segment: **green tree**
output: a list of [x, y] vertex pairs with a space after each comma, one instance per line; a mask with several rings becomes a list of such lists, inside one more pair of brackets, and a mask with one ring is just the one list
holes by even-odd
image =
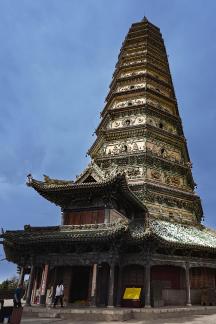
[[17, 287], [18, 283], [18, 277], [14, 276], [13, 277], [5, 280], [1, 283], [0, 284], [0, 289], [15, 289]]

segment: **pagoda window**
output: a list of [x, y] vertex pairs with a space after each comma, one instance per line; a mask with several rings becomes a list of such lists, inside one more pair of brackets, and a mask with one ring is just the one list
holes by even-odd
[[128, 106], [131, 106], [132, 104], [132, 102], [130, 100], [128, 103]]
[[161, 154], [162, 156], [165, 152], [165, 148], [161, 148]]
[[131, 84], [130, 89], [134, 89], [135, 88], [133, 84], [132, 86]]
[[125, 122], [125, 125], [128, 126], [130, 125], [130, 120], [128, 118]]
[[164, 126], [163, 123], [160, 122], [159, 124], [159, 128], [163, 129]]
[[127, 145], [124, 145], [123, 147], [123, 151], [126, 152], [128, 151], [128, 149]]

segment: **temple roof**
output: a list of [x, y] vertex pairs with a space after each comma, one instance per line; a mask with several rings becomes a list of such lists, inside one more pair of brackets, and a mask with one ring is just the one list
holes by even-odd
[[195, 226], [189, 225], [185, 225], [178, 223], [174, 223], [167, 221], [156, 219], [151, 219], [147, 228], [141, 223], [133, 223], [130, 230], [130, 234], [131, 238], [135, 240], [139, 240], [146, 239], [146, 237], [150, 237], [160, 241], [162, 244], [178, 248], [202, 249], [212, 250], [212, 249], [216, 251], [216, 232], [203, 226], [199, 224]]
[[126, 204], [130, 204], [136, 209], [146, 211], [146, 208], [136, 195], [132, 192], [128, 186], [126, 178], [124, 174], [119, 174], [105, 181], [95, 182], [75, 183], [72, 181], [66, 181], [51, 179], [46, 176], [45, 181], [40, 181], [33, 179], [29, 174], [27, 185], [33, 188], [42, 196], [48, 200], [62, 207], [69, 203], [74, 199], [83, 195], [88, 195], [89, 197], [94, 195], [98, 195], [111, 194], [115, 193], [116, 198], [120, 197], [124, 198]]
[[19, 245], [19, 244], [24, 245], [45, 243], [68, 242], [68, 241], [72, 242], [101, 241], [108, 241], [121, 234], [127, 230], [127, 222], [124, 220], [118, 222], [107, 224], [99, 224], [77, 225], [50, 226], [48, 227], [32, 227], [29, 225], [25, 226], [24, 230], [12, 231], [7, 231], [1, 235], [6, 241]]
[[119, 238], [124, 239], [123, 242], [131, 244], [150, 240], [154, 240], [160, 243], [160, 245], [179, 249], [204, 250], [216, 252], [216, 232], [207, 228], [202, 225], [192, 226], [173, 223], [157, 219], [150, 219], [146, 221], [140, 220], [133, 221], [123, 220], [107, 224], [73, 225], [46, 227], [31, 227], [30, 225], [26, 226], [24, 230], [14, 231], [7, 231], [0, 236], [0, 237], [4, 239], [5, 251], [14, 250], [15, 245], [18, 250], [25, 247], [31, 250], [31, 247], [46, 244], [50, 245], [61, 243], [73, 243], [77, 242], [81, 243], [105, 241], [110, 242], [115, 239]]

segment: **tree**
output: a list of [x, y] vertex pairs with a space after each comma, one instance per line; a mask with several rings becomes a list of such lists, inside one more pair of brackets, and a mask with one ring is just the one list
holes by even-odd
[[1, 283], [0, 284], [0, 289], [15, 289], [18, 285], [18, 277], [14, 276], [13, 277], [5, 280]]

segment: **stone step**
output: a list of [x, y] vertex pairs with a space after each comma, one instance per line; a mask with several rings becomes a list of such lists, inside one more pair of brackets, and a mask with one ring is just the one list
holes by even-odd
[[69, 319], [76, 321], [90, 321], [94, 322], [101, 321], [120, 321], [118, 322], [127, 321], [132, 319], [139, 320], [143, 320], [163, 318], [180, 317], [190, 315], [205, 315], [216, 314], [216, 306], [203, 306], [181, 307], [172, 307], [150, 308], [136, 308], [132, 309], [124, 308], [69, 308], [55, 308], [57, 309], [42, 307], [35, 306], [31, 307], [24, 307], [24, 316], [27, 317], [50, 318], [54, 318]]
[[105, 308], [70, 308], [56, 309], [37, 307], [25, 307], [24, 312], [25, 316], [33, 316], [41, 318], [58, 318], [75, 320], [84, 321], [125, 321], [129, 320], [133, 318], [132, 314], [132, 310], [126, 309], [117, 309], [113, 308], [109, 309]]

